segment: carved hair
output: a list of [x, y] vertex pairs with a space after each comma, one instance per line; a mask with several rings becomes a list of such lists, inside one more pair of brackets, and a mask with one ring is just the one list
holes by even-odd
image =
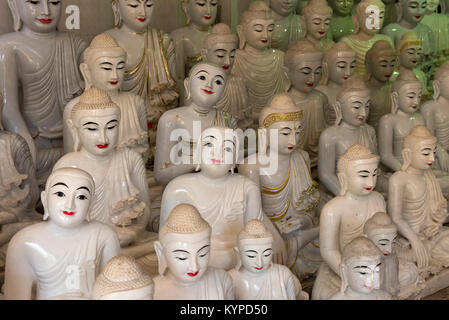
[[434, 142], [432, 143], [437, 143], [437, 138], [431, 134], [430, 130], [425, 126], [421, 125], [416, 125], [405, 138], [403, 144], [403, 149], [412, 149], [419, 143], [424, 140], [428, 140]]
[[390, 232], [397, 232], [397, 228], [388, 214], [384, 212], [377, 212], [368, 220], [366, 222], [364, 226], [364, 234], [368, 237], [385, 232], [385, 231]]
[[367, 51], [365, 58], [365, 66], [367, 73], [367, 77], [368, 81], [371, 78], [372, 74], [372, 69], [375, 65], [374, 58], [377, 57], [381, 56], [396, 57], [396, 53], [389, 42], [385, 40], [379, 40], [374, 43], [374, 44], [371, 48], [371, 49]]
[[102, 53], [106, 49], [117, 52], [121, 56], [127, 57], [127, 52], [121, 47], [119, 45], [115, 39], [111, 36], [105, 33], [98, 35], [92, 40], [90, 44], [83, 53], [82, 58], [83, 62], [87, 62], [91, 56], [97, 53]]
[[366, 8], [371, 5], [374, 5], [378, 7], [380, 11], [385, 10], [385, 6], [383, 2], [380, 0], [363, 0], [357, 5], [356, 10], [357, 11], [353, 14], [352, 19], [354, 23], [354, 30], [355, 28], [354, 34], [357, 34], [360, 30], [360, 24], [359, 20], [360, 18], [365, 16], [366, 14]]
[[337, 101], [342, 102], [343, 98], [349, 93], [351, 92], [364, 91], [369, 91], [369, 89], [366, 84], [363, 80], [361, 76], [355, 75], [354, 75], [342, 83], [340, 91], [337, 96]]
[[211, 230], [211, 228], [207, 221], [202, 218], [198, 210], [193, 206], [189, 204], [180, 204], [175, 207], [171, 212], [169, 216], [165, 221], [161, 227], [159, 231], [159, 239], [162, 240], [166, 235], [171, 234], [182, 234], [187, 235], [200, 233], [207, 230]]
[[214, 44], [219, 42], [224, 43], [233, 43], [237, 45], [238, 43], [238, 37], [234, 34], [231, 31], [231, 30], [229, 26], [223, 23], [219, 23], [215, 25], [214, 25], [209, 35], [205, 37], [204, 44], [204, 48], [208, 49], [212, 47], [213, 45]]
[[398, 92], [399, 94], [399, 90], [405, 85], [410, 84], [419, 84], [419, 86], [422, 86], [421, 82], [418, 80], [413, 72], [401, 72], [396, 79], [393, 84], [391, 90], [391, 92]]
[[345, 246], [342, 252], [342, 263], [346, 263], [352, 259], [361, 257], [374, 258], [378, 258], [382, 257], [382, 253], [374, 243], [369, 239], [365, 237], [361, 236], [354, 239], [349, 243]]
[[295, 104], [291, 96], [285, 93], [279, 93], [272, 97], [267, 106], [262, 109], [259, 115], [259, 128], [266, 128], [277, 122], [286, 121], [292, 121], [301, 120], [303, 116], [303, 110]]
[[272, 233], [268, 230], [266, 228], [263, 222], [259, 220], [255, 219], [253, 219], [247, 223], [244, 229], [240, 232], [238, 236], [238, 240], [239, 242], [243, 240], [254, 239], [269, 238], [273, 238], [273, 237]]
[[271, 10], [268, 6], [264, 1], [256, 1], [251, 3], [247, 10], [243, 12], [242, 17], [241, 15], [240, 25], [245, 26], [255, 19], [272, 20], [272, 14]]
[[400, 54], [407, 46], [412, 45], [417, 45], [421, 46], [422, 45], [422, 41], [418, 38], [415, 32], [409, 31], [404, 34], [401, 38], [396, 41], [396, 50], [397, 54]]
[[319, 56], [323, 57], [323, 53], [314, 46], [313, 43], [306, 39], [299, 39], [290, 44], [285, 54], [284, 60], [284, 64], [287, 68], [291, 68], [291, 67], [298, 59], [302, 55], [311, 54], [315, 54]]
[[374, 154], [366, 147], [362, 145], [358, 144], [354, 144], [345, 151], [340, 157], [337, 164], [337, 169], [338, 173], [342, 173], [346, 171], [350, 167], [353, 162], [360, 160], [368, 160], [375, 159], [379, 162], [379, 156]]
[[331, 48], [326, 51], [323, 57], [323, 64], [322, 68], [323, 72], [322, 73], [322, 77], [319, 84], [322, 85], [327, 85], [329, 81], [329, 69], [334, 67], [335, 66], [331, 66], [331, 60], [335, 58], [338, 54], [340, 52], [346, 52], [350, 53], [354, 55], [354, 58], [358, 57], [357, 56], [356, 52], [345, 43], [341, 41], [336, 43], [331, 47]]
[[303, 8], [301, 12], [303, 17], [309, 17], [315, 14], [326, 15], [332, 16], [333, 12], [332, 8], [329, 6], [326, 0], [310, 0], [310, 2]]
[[75, 115], [78, 111], [87, 110], [94, 110], [109, 109], [109, 108], [113, 109], [117, 109], [120, 114], [120, 109], [118, 105], [113, 102], [108, 94], [105, 90], [96, 88], [90, 88], [85, 90], [85, 91], [80, 97], [79, 101], [73, 108], [71, 112], [71, 118], [73, 119]]

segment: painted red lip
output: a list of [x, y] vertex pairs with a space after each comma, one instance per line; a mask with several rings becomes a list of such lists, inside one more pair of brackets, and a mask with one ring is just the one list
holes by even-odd
[[194, 277], [198, 275], [199, 271], [198, 271], [194, 273], [187, 273], [187, 275], [191, 276], [189, 277]]
[[144, 22], [148, 19], [144, 18], [139, 18], [137, 19], [141, 22]]
[[64, 216], [65, 215], [72, 216], [76, 213], [73, 212], [63, 211]]
[[102, 144], [96, 146], [100, 149], [104, 149], [108, 147], [110, 145], [108, 144], [100, 145]]
[[356, 119], [360, 120], [358, 121], [364, 121], [365, 119], [360, 117]]
[[415, 60], [413, 60], [412, 63], [415, 64], [418, 62]]
[[262, 270], [264, 268], [262, 267], [258, 268], [256, 267], [254, 268], [257, 270]]
[[349, 78], [346, 76], [342, 79], [347, 80]]
[[293, 150], [295, 148], [293, 147], [288, 147], [289, 150]]
[[321, 35], [325, 34], [325, 32], [323, 32], [319, 31], [321, 32], [317, 32]]
[[308, 83], [310, 82], [306, 83], [307, 86], [311, 87], [315, 84], [313, 83]]
[[368, 187], [366, 188], [365, 189], [365, 190], [370, 191], [373, 189]]
[[221, 160], [215, 159], [211, 159], [212, 163], [216, 164], [220, 164], [221, 162]]
[[428, 166], [432, 166], [434, 164], [432, 163], [428, 163]]
[[222, 68], [225, 70], [227, 70], [231, 67], [229, 66], [224, 66]]
[[385, 75], [385, 79], [386, 77], [387, 79], [391, 77], [391, 75]]
[[422, 16], [417, 15], [419, 16], [414, 16], [418, 19]]
[[384, 252], [384, 256], [389, 256], [389, 254], [385, 253]]
[[203, 89], [204, 92], [208, 94], [213, 94], [213, 91], [207, 90], [208, 89]]
[[412, 106], [413, 109], [416, 109], [418, 107], [416, 106]]
[[39, 19], [40, 22], [46, 24], [48, 24], [52, 22], [52, 19]]
[[261, 40], [262, 43], [267, 43], [269, 41], [267, 40]]
[[370, 290], [373, 289], [373, 286], [367, 286], [365, 285], [366, 288]]
[[118, 81], [110, 81], [110, 84], [113, 85], [117, 85], [118, 83]]
[[209, 20], [213, 17], [210, 16], [204, 16], [205, 19]]

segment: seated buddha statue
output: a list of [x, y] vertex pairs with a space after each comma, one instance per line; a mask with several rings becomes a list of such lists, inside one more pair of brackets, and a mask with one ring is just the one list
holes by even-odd
[[306, 7], [304, 7], [302, 13], [305, 19], [306, 24], [305, 33], [305, 38], [314, 44], [316, 48], [324, 53], [328, 50], [333, 46], [334, 42], [328, 35], [329, 26], [331, 22], [331, 19], [333, 12], [332, 8], [328, 5], [326, 0], [310, 0]]
[[329, 36], [334, 42], [338, 42], [344, 37], [353, 33], [354, 33], [355, 27], [354, 22], [352, 18], [352, 13], [354, 4], [354, 0], [329, 0], [328, 3], [333, 10], [333, 16], [332, 16], [329, 28]]

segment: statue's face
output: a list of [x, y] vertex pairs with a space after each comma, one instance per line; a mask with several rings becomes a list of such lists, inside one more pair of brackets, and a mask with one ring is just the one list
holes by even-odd
[[131, 29], [138, 32], [146, 29], [151, 22], [154, 10], [154, 0], [119, 0], [119, 8], [123, 23]]
[[206, 57], [207, 61], [212, 62], [220, 66], [224, 70], [228, 73], [231, 71], [234, 61], [237, 48], [237, 43], [223, 42], [218, 42], [213, 44], [210, 48], [207, 49], [207, 53]]
[[438, 0], [428, 0], [427, 3], [427, 11], [430, 12], [436, 12], [438, 8], [440, 1]]
[[310, 53], [297, 56], [294, 62], [290, 67], [288, 73], [289, 78], [294, 88], [301, 92], [306, 93], [310, 93], [316, 86], [321, 79], [322, 67], [322, 53]]
[[353, 162], [345, 171], [347, 182], [348, 187], [347, 191], [353, 195], [360, 196], [365, 196], [370, 194], [374, 189], [377, 183], [378, 161], [375, 157], [374, 159], [358, 160]]
[[346, 16], [351, 15], [354, 2], [353, 0], [329, 0], [329, 4], [332, 8], [335, 15], [340, 16]]
[[381, 250], [385, 257], [391, 254], [396, 244], [397, 238], [397, 231], [390, 229], [386, 229], [388, 230], [377, 230], [376, 234], [372, 235], [369, 235], [369, 239]]
[[221, 68], [206, 64], [202, 64], [193, 70], [189, 79], [189, 85], [190, 95], [194, 103], [198, 106], [205, 108], [212, 108], [218, 102], [222, 95], [225, 88], [226, 80], [226, 71]]
[[402, 2], [404, 2], [402, 6], [403, 11], [403, 15], [402, 15], [404, 20], [410, 23], [415, 24], [421, 21], [423, 18], [427, 10], [427, 0], [405, 0]]
[[245, 239], [239, 242], [239, 246], [240, 256], [242, 263], [243, 267], [248, 271], [252, 273], [260, 273], [264, 272], [271, 266], [272, 262], [273, 242], [273, 238], [261, 238], [259, 239]]
[[234, 161], [237, 150], [237, 148], [232, 129], [222, 130], [215, 128], [209, 128], [202, 133], [201, 146], [201, 171], [208, 176], [212, 178], [220, 178], [228, 175], [231, 169], [233, 168], [235, 161]]
[[320, 40], [327, 36], [326, 35], [328, 31], [331, 19], [331, 15], [313, 14], [310, 16], [306, 16], [306, 18], [307, 34], [312, 36], [315, 39]]
[[360, 30], [364, 33], [371, 35], [375, 35], [379, 32], [383, 25], [384, 18], [385, 12], [385, 8], [383, 7], [379, 8], [378, 6], [374, 5], [369, 5], [363, 13], [358, 16], [358, 21], [360, 26]]
[[399, 109], [409, 114], [416, 112], [418, 109], [421, 101], [422, 89], [421, 83], [417, 82], [415, 83], [406, 83], [399, 89], [398, 100]]
[[354, 91], [352, 94], [344, 96], [341, 102], [341, 107], [342, 117], [343, 121], [351, 125], [356, 126], [360, 126], [366, 123], [367, 119], [369, 115], [371, 99], [370, 97], [370, 93], [367, 89], [363, 91]]
[[390, 78], [395, 69], [396, 63], [396, 56], [392, 55], [382, 55], [380, 56], [375, 56], [371, 61], [371, 68], [372, 76], [377, 80], [381, 82], [387, 82]]
[[412, 148], [411, 159], [411, 166], [416, 169], [423, 170], [427, 170], [431, 168], [435, 160], [436, 148], [436, 143], [431, 140], [423, 140], [418, 143]]
[[114, 91], [120, 89], [122, 85], [124, 79], [126, 62], [126, 57], [122, 55], [114, 55], [113, 53], [109, 53], [105, 51], [105, 55], [88, 62], [88, 66], [93, 87], [101, 89], [108, 91]]
[[410, 69], [416, 68], [420, 62], [422, 49], [420, 45], [412, 44], [410, 44], [401, 51], [399, 55], [400, 64], [405, 68]]
[[371, 293], [374, 290], [380, 288], [380, 272], [381, 258], [363, 257], [352, 258], [346, 263], [346, 275], [348, 282], [348, 286], [354, 291], [358, 293], [367, 294]]
[[47, 33], [55, 31], [59, 22], [61, 14], [61, 7], [62, 5], [60, 0], [15, 0], [16, 2], [18, 14], [24, 25], [36, 33]]
[[247, 44], [256, 49], [260, 50], [264, 50], [269, 48], [271, 41], [272, 37], [272, 33], [274, 29], [274, 24], [273, 20], [255, 19], [246, 25], [244, 29], [244, 35], [246, 39]]
[[200, 280], [206, 271], [208, 266], [210, 254], [210, 230], [206, 230], [202, 232], [194, 234], [172, 234], [166, 235], [162, 244], [163, 248], [163, 254], [167, 262], [167, 266], [171, 274], [178, 282], [185, 283], [192, 283]]
[[114, 151], [118, 141], [120, 114], [120, 110], [116, 108], [106, 108], [108, 109], [92, 110], [81, 110], [76, 112], [77, 120], [77, 133], [80, 140], [80, 143], [85, 150], [89, 153], [96, 156], [103, 156], [109, 154]]
[[285, 17], [291, 14], [296, 8], [299, 0], [270, 0], [270, 8], [276, 13], [281, 16]]
[[[278, 143], [277, 150], [280, 154], [284, 155], [288, 155], [292, 153], [296, 148], [303, 132], [302, 121], [298, 120], [299, 121], [287, 121], [277, 122], [270, 126], [267, 130], [277, 130], [278, 134]], [[274, 146], [270, 146], [273, 148]]]
[[189, 0], [187, 6], [187, 10], [190, 16], [191, 22], [196, 25], [202, 28], [207, 28], [213, 25], [215, 22], [217, 14], [217, 6], [218, 0]]
[[334, 58], [330, 59], [330, 63], [328, 66], [328, 75], [330, 80], [340, 85], [342, 85], [345, 80], [352, 76], [355, 69], [356, 61], [356, 56], [355, 52], [339, 52]]

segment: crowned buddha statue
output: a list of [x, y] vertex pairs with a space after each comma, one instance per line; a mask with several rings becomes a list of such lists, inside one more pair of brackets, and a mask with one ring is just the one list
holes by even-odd
[[344, 37], [353, 33], [355, 29], [355, 25], [352, 16], [352, 12], [354, 4], [354, 0], [329, 0], [328, 3], [333, 10], [333, 15], [329, 27], [329, 38], [336, 42], [340, 41]]
[[46, 183], [45, 189], [41, 194], [41, 198], [44, 208], [44, 220], [48, 220], [25, 228], [15, 234], [8, 246], [6, 265], [4, 291], [4, 298], [8, 300], [28, 300], [33, 299], [44, 300], [57, 297], [61, 299], [86, 299], [90, 297], [95, 278], [101, 271], [109, 259], [119, 254], [120, 248], [119, 241], [115, 232], [108, 226], [96, 221], [89, 221], [89, 213], [92, 206], [95, 189], [94, 179], [86, 172], [77, 168], [62, 168], [52, 172]]
[[[440, 4], [440, 0], [428, 0], [426, 9], [427, 9], [423, 19], [421, 21], [422, 24], [427, 26], [431, 29], [433, 33], [434, 45], [433, 51], [434, 57], [433, 63], [439, 66], [443, 63], [449, 59], [449, 16], [443, 12], [439, 13], [438, 8]], [[444, 5], [448, 5], [444, 2], [443, 0]]]
[[[114, 38], [107, 34], [100, 34], [94, 38], [89, 46], [83, 53], [83, 63], [79, 66], [86, 84], [86, 88], [98, 88], [106, 91], [111, 98], [120, 108], [121, 114], [118, 143], [117, 148], [121, 149], [126, 147], [130, 148], [143, 156], [145, 163], [148, 158], [149, 147], [148, 142], [147, 115], [147, 109], [144, 100], [139, 96], [130, 92], [121, 91], [125, 75], [125, 69], [127, 58], [127, 54], [125, 50], [120, 47]], [[79, 103], [80, 97], [74, 99], [65, 107], [63, 115], [64, 123], [64, 149], [65, 153], [74, 152], [74, 141], [67, 120], [71, 118], [72, 110], [75, 105]]]
[[341, 92], [343, 83], [352, 76], [355, 68], [356, 60], [356, 53], [347, 45], [343, 42], [339, 42], [335, 44], [324, 54], [322, 66], [322, 75], [321, 80], [316, 88], [327, 96], [328, 102], [328, 108], [324, 112], [327, 126], [331, 126], [335, 124], [336, 118], [336, 114], [334, 106], [337, 101], [337, 95]]
[[323, 53], [317, 49], [311, 42], [305, 39], [300, 39], [293, 43], [289, 48], [285, 55], [285, 65], [291, 85], [288, 91], [288, 93], [296, 105], [300, 107], [304, 112], [304, 129], [300, 144], [300, 148], [309, 153], [312, 168], [317, 167], [318, 153], [318, 143], [321, 132], [326, 128], [325, 112], [328, 108], [328, 101], [326, 96], [321, 92], [314, 89], [318, 84], [321, 78], [322, 64]]
[[188, 204], [180, 204], [173, 208], [161, 227], [159, 233], [159, 240], [154, 245], [159, 261], [159, 275], [153, 279], [155, 286], [154, 300], [234, 300], [232, 280], [226, 271], [209, 266], [209, 262], [212, 251], [212, 242], [211, 238], [212, 228], [195, 207]]
[[304, 7], [302, 13], [305, 19], [306, 26], [305, 31], [305, 38], [314, 44], [316, 48], [324, 53], [333, 46], [334, 42], [328, 35], [328, 32], [333, 12], [332, 8], [328, 5], [326, 0], [310, 0], [306, 7]]
[[[318, 237], [319, 227], [317, 209], [320, 199], [317, 183], [311, 178], [309, 154], [297, 146], [307, 125], [303, 110], [295, 104], [289, 95], [283, 93], [274, 96], [268, 105], [262, 109], [260, 116], [259, 127], [266, 132], [266, 145], [259, 148], [259, 153], [250, 155], [239, 167], [239, 172], [254, 181], [261, 189], [263, 210], [280, 232], [287, 244], [288, 252], [287, 266], [301, 279], [315, 273], [321, 261], [318, 245]], [[274, 161], [277, 165], [273, 169]]]
[[385, 212], [386, 206], [383, 196], [379, 193], [372, 190], [376, 187], [379, 157], [362, 145], [352, 145], [338, 160], [338, 177], [341, 187], [339, 195], [326, 203], [321, 212], [320, 219], [320, 250], [323, 261], [319, 269], [312, 293], [312, 300], [327, 300], [340, 290], [342, 276], [340, 266], [342, 259], [342, 251], [349, 242], [363, 234], [364, 223], [378, 212]]
[[4, 98], [3, 123], [6, 130], [19, 134], [27, 141], [35, 165], [37, 182], [43, 186], [54, 164], [63, 154], [62, 132], [63, 128], [62, 116], [65, 105], [72, 99], [81, 94], [84, 86], [78, 69], [82, 52], [86, 49], [86, 44], [72, 34], [59, 32], [57, 28], [62, 12], [62, 1], [43, 0], [39, 1], [8, 0], [14, 22], [14, 32], [2, 35], [0, 39], [0, 90]]
[[263, 1], [257, 1], [250, 4], [249, 8], [242, 14], [240, 24], [237, 28], [238, 35], [240, 40], [240, 46], [236, 53], [234, 65], [231, 74], [243, 78], [247, 86], [249, 97], [248, 104], [249, 112], [251, 112], [253, 122], [253, 126], [257, 126], [260, 111], [276, 93], [284, 92], [289, 88], [289, 83], [284, 68], [284, 52], [270, 48], [271, 44], [273, 30], [275, 26], [274, 21], [271, 16], [271, 11]]
[[55, 168], [72, 167], [83, 169], [91, 174], [95, 182], [95, 193], [92, 192], [92, 203], [88, 219], [99, 221], [112, 226], [118, 233], [122, 248], [134, 243], [142, 243], [146, 241], [148, 234], [146, 228], [150, 218], [150, 203], [144, 162], [140, 154], [128, 148], [117, 149], [121, 116], [120, 107], [112, 101], [105, 90], [94, 88], [90, 88], [83, 93], [78, 102], [73, 108], [67, 123], [71, 131], [74, 144], [74, 151], [65, 155], [56, 163]]
[[239, 234], [236, 248], [238, 260], [236, 267], [228, 272], [232, 278], [235, 295], [235, 300], [308, 300], [309, 294], [302, 290], [302, 286], [296, 276], [292, 273], [288, 267], [278, 264], [272, 263], [273, 241], [273, 237], [270, 231], [267, 230], [262, 222], [258, 220], [251, 220]]
[[332, 296], [330, 300], [391, 300], [392, 298], [388, 292], [381, 289], [380, 285], [382, 261], [382, 253], [371, 240], [364, 237], [356, 237], [343, 248], [340, 267], [340, 273], [342, 281], [340, 292]]

